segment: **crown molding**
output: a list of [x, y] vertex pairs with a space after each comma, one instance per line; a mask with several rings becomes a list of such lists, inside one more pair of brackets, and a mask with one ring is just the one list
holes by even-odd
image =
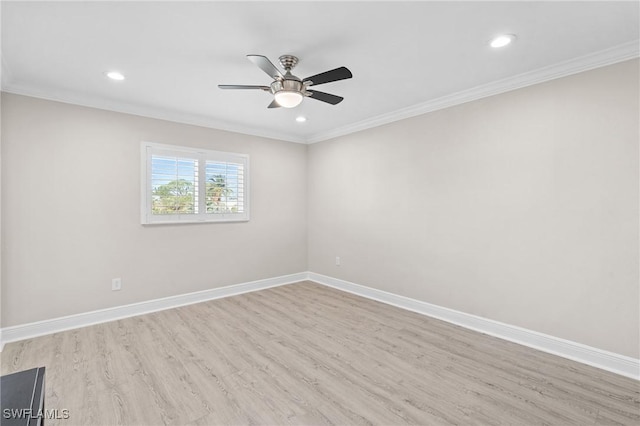
[[45, 90], [9, 81], [2, 89], [3, 92], [81, 106], [105, 110], [150, 118], [203, 127], [277, 140], [304, 144], [307, 141], [285, 133], [275, 132], [224, 122], [208, 117], [169, 110], [105, 99], [95, 96], [90, 96], [85, 94], [79, 95], [63, 91], [55, 91]]
[[325, 132], [316, 133], [305, 141], [310, 144], [327, 140], [390, 123], [487, 97], [590, 70], [636, 58], [640, 56], [640, 39], [607, 49], [561, 62], [556, 64], [478, 86], [388, 113], [383, 114]]
[[105, 110], [215, 129], [265, 138], [297, 143], [310, 144], [320, 142], [431, 112], [491, 96], [597, 68], [640, 57], [640, 40], [634, 40], [605, 50], [578, 57], [545, 67], [475, 87], [377, 116], [324, 132], [315, 133], [304, 139], [284, 132], [273, 132], [247, 126], [216, 120], [210, 117], [126, 103], [118, 101], [60, 91], [53, 92], [13, 82], [8, 64], [2, 58], [2, 91], [10, 93]]

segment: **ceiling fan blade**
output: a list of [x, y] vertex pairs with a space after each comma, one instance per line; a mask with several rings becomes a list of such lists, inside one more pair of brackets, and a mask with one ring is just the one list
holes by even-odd
[[281, 107], [275, 100], [275, 99], [269, 104], [268, 108], [270, 109], [273, 108], [277, 108]]
[[312, 91], [308, 90], [309, 93], [311, 93], [310, 97], [314, 99], [322, 101], [330, 104], [335, 105], [341, 102], [344, 98], [342, 97], [323, 92], [317, 91]]
[[219, 85], [217, 86], [221, 89], [254, 89], [269, 90], [271, 89], [267, 86], [249, 85]]
[[247, 55], [247, 58], [274, 79], [283, 78], [282, 73], [278, 69], [267, 57], [260, 55]]
[[312, 85], [316, 85], [323, 84], [335, 81], [352, 78], [352, 73], [345, 67], [340, 67], [335, 69], [311, 76], [304, 79], [303, 82], [307, 82], [310, 81]]

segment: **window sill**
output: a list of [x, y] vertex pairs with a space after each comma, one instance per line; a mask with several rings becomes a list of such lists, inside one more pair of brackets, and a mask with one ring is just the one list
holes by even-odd
[[191, 220], [169, 221], [162, 221], [144, 222], [140, 224], [143, 226], [170, 225], [195, 224], [207, 224], [226, 223], [249, 222], [249, 218], [234, 218], [232, 219], [227, 219], [205, 220], [196, 220], [198, 219]]

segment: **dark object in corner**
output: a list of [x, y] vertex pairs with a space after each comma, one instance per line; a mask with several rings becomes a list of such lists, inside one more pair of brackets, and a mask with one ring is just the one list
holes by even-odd
[[0, 377], [0, 402], [1, 408], [0, 417], [0, 423], [4, 426], [12, 426], [16, 425], [27, 426], [39, 426], [44, 425], [44, 381], [45, 367], [40, 367], [7, 375]]

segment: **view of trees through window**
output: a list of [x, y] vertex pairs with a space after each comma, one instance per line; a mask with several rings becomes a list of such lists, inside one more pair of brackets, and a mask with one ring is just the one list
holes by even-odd
[[152, 210], [153, 214], [192, 214], [196, 212], [197, 189], [192, 182], [182, 179], [177, 179], [156, 187], [153, 192], [153, 201]]
[[[159, 215], [180, 215], [197, 214], [199, 210], [199, 194], [198, 161], [194, 159], [152, 156], [152, 213]], [[243, 166], [240, 164], [205, 161], [205, 212], [209, 214], [236, 213], [243, 211]]]

